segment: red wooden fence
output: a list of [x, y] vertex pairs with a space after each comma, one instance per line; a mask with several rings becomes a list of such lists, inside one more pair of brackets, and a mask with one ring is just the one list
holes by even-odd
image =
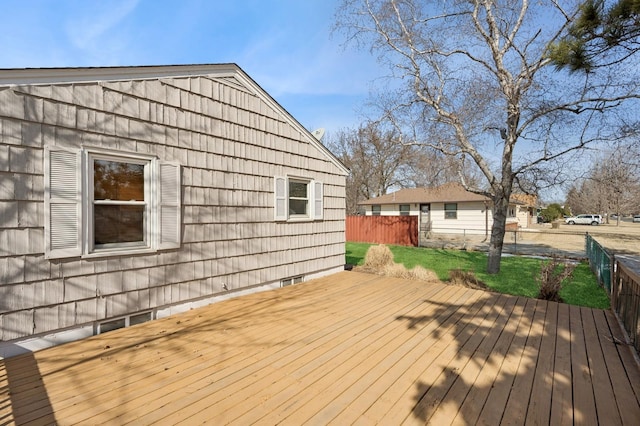
[[349, 242], [362, 242], [384, 244], [390, 244], [412, 246], [418, 246], [418, 216], [348, 216], [346, 219], [346, 240]]

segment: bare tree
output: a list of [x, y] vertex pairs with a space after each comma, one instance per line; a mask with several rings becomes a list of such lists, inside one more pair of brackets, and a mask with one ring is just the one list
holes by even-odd
[[403, 170], [404, 174], [403, 179], [404, 183], [403, 187], [434, 187], [442, 185], [449, 182], [459, 182], [461, 178], [473, 186], [481, 186], [482, 178], [477, 169], [470, 164], [464, 162], [458, 157], [445, 155], [441, 152], [425, 146], [417, 146], [407, 165]]
[[640, 198], [640, 167], [636, 156], [629, 154], [631, 147], [624, 145], [617, 149], [604, 152], [594, 158], [592, 165], [586, 178], [575, 184], [567, 193], [567, 204], [573, 213], [597, 213], [606, 214], [608, 219], [612, 214], [633, 213], [638, 209], [637, 202]]
[[351, 175], [347, 178], [347, 214], [357, 214], [357, 202], [386, 194], [391, 187], [402, 187], [404, 183], [403, 176], [407, 173], [402, 170], [407, 168], [415, 148], [401, 143], [398, 134], [392, 129], [384, 129], [380, 123], [369, 122], [354, 130], [345, 129], [339, 132], [335, 137], [331, 137], [327, 143], [331, 149], [351, 171]]
[[367, 45], [389, 66], [397, 87], [396, 102], [383, 112], [403, 133], [404, 142], [430, 146], [447, 155], [472, 160], [486, 178], [486, 186], [474, 187], [463, 181], [469, 190], [487, 195], [492, 200], [494, 221], [491, 234], [487, 272], [499, 273], [509, 199], [514, 187], [523, 182], [537, 184], [536, 178], [545, 175], [548, 184], [557, 183], [563, 176], [557, 162], [563, 159], [568, 163], [578, 150], [590, 145], [617, 139], [619, 127], [636, 128], [636, 118], [628, 104], [638, 98], [637, 69], [623, 60], [581, 75], [558, 71], [548, 57], [549, 47], [563, 36], [578, 12], [577, 3], [554, 0], [527, 1], [494, 0], [442, 1], [395, 0], [344, 0], [337, 14], [337, 27], [345, 31], [347, 38]]

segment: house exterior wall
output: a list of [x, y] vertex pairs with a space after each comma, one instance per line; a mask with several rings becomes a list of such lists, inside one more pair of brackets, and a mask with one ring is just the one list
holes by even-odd
[[[381, 205], [380, 214], [382, 216], [395, 216], [400, 215], [399, 208], [399, 204], [397, 205]], [[410, 208], [409, 215], [419, 215], [419, 206], [415, 204], [409, 204]], [[365, 205], [364, 208], [365, 215], [371, 215], [373, 214], [371, 205]]]
[[[0, 87], [0, 338], [0, 342], [14, 341], [76, 327], [89, 327], [98, 321], [148, 310], [172, 312], [172, 308], [259, 286], [278, 286], [283, 279], [296, 276], [309, 278], [343, 269], [345, 249], [345, 175], [341, 169], [309, 141], [309, 137], [253, 86], [238, 84], [238, 80], [208, 76], [189, 76], [148, 80], [29, 85]], [[77, 149], [87, 147], [148, 154], [181, 164], [182, 238], [180, 249], [144, 254], [86, 258], [44, 259], [44, 149], [48, 146]], [[324, 186], [324, 220], [301, 222], [274, 222], [274, 176], [294, 175], [321, 181]]]
[[483, 201], [475, 201], [471, 202], [461, 202], [457, 203], [457, 215], [456, 219], [445, 219], [444, 203], [432, 203], [430, 215], [432, 232], [437, 233], [448, 233], [485, 234], [486, 229], [490, 230], [493, 223], [493, 219], [491, 209], [486, 209]]
[[[438, 233], [456, 233], [485, 234], [485, 226], [491, 229], [493, 222], [493, 216], [490, 208], [486, 216], [484, 202], [480, 201], [472, 202], [458, 202], [458, 212], [457, 219], [444, 219], [444, 203], [430, 203], [431, 232]], [[530, 226], [528, 209], [524, 206], [516, 205], [511, 206], [516, 215], [507, 218], [507, 224], [516, 222], [519, 228], [526, 228]], [[381, 205], [381, 216], [396, 216], [400, 214], [399, 205], [388, 204], [390, 205]], [[409, 215], [419, 215], [419, 204], [411, 203]], [[365, 215], [372, 215], [372, 205], [365, 205]]]
[[527, 207], [522, 205], [515, 206], [516, 213], [515, 217], [507, 218], [507, 223], [512, 222], [516, 222], [520, 228], [527, 228], [531, 226], [529, 211]]

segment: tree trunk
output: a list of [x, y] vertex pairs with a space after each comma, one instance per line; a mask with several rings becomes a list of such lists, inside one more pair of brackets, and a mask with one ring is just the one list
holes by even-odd
[[493, 225], [491, 231], [491, 235], [489, 247], [488, 258], [487, 273], [492, 274], [496, 274], [500, 272], [501, 258], [502, 253], [508, 207], [509, 206], [508, 197], [503, 194], [495, 194], [493, 201]]

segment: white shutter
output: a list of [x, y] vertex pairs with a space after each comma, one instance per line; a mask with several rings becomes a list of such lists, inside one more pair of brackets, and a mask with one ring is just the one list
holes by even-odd
[[323, 212], [324, 208], [323, 199], [323, 183], [316, 181], [312, 181], [312, 193], [313, 211], [312, 218], [315, 220], [323, 220]]
[[71, 151], [46, 146], [45, 154], [45, 259], [81, 256], [82, 252], [82, 164], [80, 151]]
[[274, 176], [274, 221], [286, 221], [288, 218], [287, 210], [288, 212], [287, 201], [287, 181], [285, 177]]
[[158, 193], [159, 195], [157, 224], [158, 228], [158, 249], [174, 249], [180, 247], [181, 239], [181, 173], [179, 164], [171, 162], [159, 161], [159, 167], [158, 180], [159, 186]]

